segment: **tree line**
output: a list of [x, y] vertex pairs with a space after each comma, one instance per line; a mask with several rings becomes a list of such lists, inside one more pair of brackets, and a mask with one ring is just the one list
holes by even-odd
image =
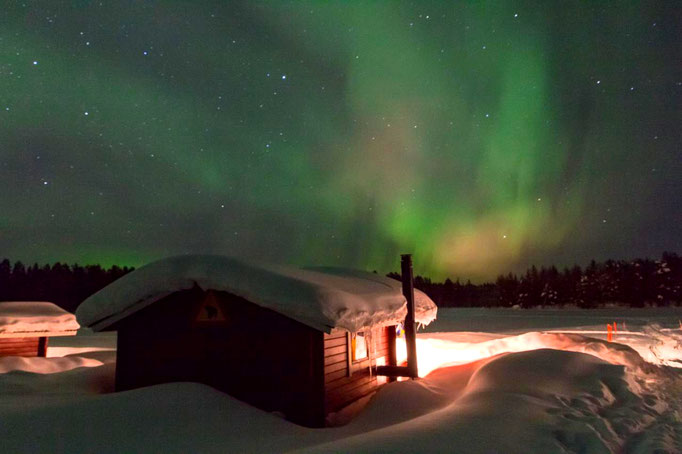
[[[436, 283], [427, 278], [419, 276], [415, 277], [415, 287], [425, 292], [441, 307], [470, 307], [475, 306], [498, 307], [517, 307], [526, 308], [542, 306], [557, 307], [572, 305], [583, 308], [594, 308], [612, 304], [634, 307], [682, 305], [682, 258], [673, 252], [664, 252], [660, 260], [638, 259], [632, 261], [610, 260], [598, 263], [593, 260], [587, 267], [574, 266], [560, 271], [555, 266], [538, 268], [533, 266], [521, 275], [514, 274], [500, 275], [495, 282], [475, 285], [468, 281], [464, 284], [447, 279], [442, 283]], [[389, 277], [400, 279], [399, 273], [389, 273]]]
[[[639, 307], [650, 305], [663, 306], [682, 304], [682, 258], [673, 252], [664, 252], [660, 260], [640, 259], [631, 261], [613, 260], [598, 263], [593, 261], [583, 269], [577, 265], [560, 271], [554, 266], [537, 268], [533, 266], [524, 273], [500, 275], [495, 282], [475, 285], [468, 281], [463, 284], [458, 280], [447, 279], [443, 282], [433, 282], [427, 277], [415, 276], [415, 287], [423, 291], [433, 299], [439, 307], [516, 307], [527, 308], [540, 306], [559, 307], [566, 305], [573, 305], [584, 308], [594, 308], [610, 304], [615, 304]], [[7, 258], [0, 262], [0, 301], [51, 301], [72, 312], [84, 299], [134, 269], [116, 266], [104, 268], [99, 265], [71, 265], [59, 263], [42, 265], [35, 264], [28, 266], [19, 261], [12, 264]], [[388, 277], [400, 280], [400, 273], [388, 273]]]
[[77, 264], [71, 265], [59, 263], [42, 265], [35, 264], [28, 266], [19, 261], [12, 264], [7, 258], [0, 262], [0, 301], [50, 301], [71, 312], [87, 297], [134, 269], [134, 268], [113, 266], [109, 268], [104, 268], [99, 265], [93, 265], [81, 266]]

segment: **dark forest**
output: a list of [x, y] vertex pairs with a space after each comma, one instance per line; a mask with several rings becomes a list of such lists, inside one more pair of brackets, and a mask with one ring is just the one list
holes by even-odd
[[[537, 268], [533, 266], [521, 275], [509, 274], [499, 276], [494, 283], [475, 284], [448, 279], [443, 282], [433, 282], [429, 277], [415, 276], [415, 287], [425, 292], [441, 307], [558, 307], [569, 305], [584, 308], [595, 308], [613, 304], [634, 307], [680, 305], [682, 301], [682, 258], [676, 253], [664, 252], [660, 260], [638, 259], [632, 261], [610, 260], [603, 262], [592, 261], [587, 267], [574, 266], [560, 271], [554, 266]], [[12, 263], [8, 258], [0, 261], [0, 301], [52, 301], [67, 310], [74, 311], [84, 299], [134, 269], [116, 266], [104, 268], [99, 265], [70, 265], [61, 263], [27, 266], [19, 261]], [[400, 280], [400, 274], [393, 272], [386, 276]]]

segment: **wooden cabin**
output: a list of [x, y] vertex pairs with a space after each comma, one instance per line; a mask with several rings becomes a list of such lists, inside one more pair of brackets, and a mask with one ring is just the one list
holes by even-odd
[[48, 339], [53, 336], [66, 336], [75, 335], [79, 327], [74, 315], [49, 302], [25, 302], [0, 302], [0, 356], [45, 357], [47, 353]]
[[[281, 414], [293, 422], [310, 427], [323, 427], [328, 415], [371, 393], [388, 380], [387, 375], [377, 375], [381, 367], [396, 366], [396, 324], [404, 320], [406, 302], [400, 291], [400, 283], [374, 274], [343, 270], [263, 269], [225, 257], [184, 256], [153, 263], [123, 277], [84, 302], [77, 312], [79, 320], [97, 330], [118, 331], [116, 377], [116, 390], [120, 391], [167, 382], [188, 381], [204, 383], [264, 410]], [[435, 317], [435, 304], [421, 293], [421, 305], [416, 317], [426, 324]], [[118, 295], [126, 295], [130, 302], [125, 303]], [[140, 296], [149, 298], [140, 304]], [[394, 307], [396, 315], [387, 310]]]

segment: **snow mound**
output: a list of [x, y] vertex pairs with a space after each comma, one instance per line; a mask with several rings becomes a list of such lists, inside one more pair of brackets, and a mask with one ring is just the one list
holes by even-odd
[[[530, 332], [525, 334], [481, 341], [477, 341], [475, 336], [471, 342], [462, 339], [467, 339], [467, 333], [429, 333], [420, 335], [417, 340], [420, 376], [424, 376], [433, 370], [445, 366], [465, 363], [497, 355], [502, 353], [517, 352], [546, 348], [590, 354], [610, 363], [625, 366], [638, 373], [648, 374], [660, 372], [658, 366], [643, 359], [639, 352], [627, 345], [589, 337], [574, 333], [562, 333]], [[404, 344], [398, 344], [398, 357], [404, 356]]]
[[[311, 431], [254, 408], [205, 385], [190, 383], [171, 383], [131, 391], [50, 403], [28, 411], [24, 408], [4, 411], [0, 432], [4, 452], [23, 453], [211, 453], [238, 452], [281, 452], [301, 444], [300, 438]], [[38, 426], [45, 430], [34, 430]]]
[[[402, 294], [400, 282], [372, 273], [334, 268], [299, 268], [251, 263], [224, 256], [186, 255], [167, 258], [144, 266], [126, 275], [85, 300], [78, 308], [76, 314], [81, 323], [99, 330], [177, 291], [190, 289], [197, 286], [205, 290], [215, 290], [228, 292], [264, 307], [273, 310], [321, 331], [330, 332], [332, 328], [341, 328], [350, 331], [358, 331], [368, 327], [392, 324], [404, 319], [406, 314], [406, 300]], [[416, 321], [425, 325], [435, 319], [437, 308], [431, 299], [422, 292], [415, 290]]]
[[642, 329], [643, 333], [649, 341], [648, 349], [641, 353], [648, 361], [679, 368], [682, 367], [682, 329], [667, 329], [663, 328], [658, 324], [649, 324]]
[[25, 357], [7, 356], [9, 357], [0, 357], [0, 374], [15, 371], [19, 371], [43, 374], [49, 374], [67, 371], [79, 367], [95, 367], [103, 365], [101, 361], [94, 359], [78, 357], [63, 357], [55, 358], [33, 357], [29, 358]]
[[77, 399], [86, 396], [97, 396], [114, 391], [115, 359], [115, 352], [90, 352], [84, 355], [59, 358], [39, 358], [43, 361], [31, 362], [20, 364], [9, 364], [17, 368], [8, 372], [0, 374], [0, 412], [5, 416], [5, 411], [27, 411], [31, 408], [39, 409], [53, 401], [60, 401]]
[[76, 336], [62, 337], [51, 338], [47, 350], [47, 357], [61, 357], [69, 355], [75, 356], [85, 354], [92, 352], [113, 352], [115, 357], [117, 342], [117, 334], [114, 332], [95, 333], [88, 328], [82, 328], [78, 331]]
[[25, 302], [0, 302], [0, 337], [34, 336], [45, 335], [72, 335], [80, 327], [74, 315], [49, 302]]
[[682, 425], [676, 412], [667, 407], [680, 393], [669, 395], [670, 390], [679, 389], [679, 377], [675, 380], [656, 375], [655, 388], [644, 380], [639, 380], [622, 366], [610, 364], [593, 356], [575, 352], [545, 349], [500, 355], [464, 365], [441, 368], [419, 381], [392, 383], [383, 387], [359, 417], [344, 428], [347, 436], [315, 446], [301, 452], [377, 452], [526, 453], [531, 452], [554, 453], [579, 452], [590, 453], [629, 452], [680, 452], [682, 448]]
[[[99, 367], [77, 367], [71, 370], [57, 362], [54, 373], [0, 372], [0, 439], [3, 452], [38, 453], [133, 452], [137, 453], [214, 452], [383, 452], [520, 453], [682, 453], [682, 370], [665, 365], [678, 353], [679, 330], [643, 325], [641, 331], [618, 334], [620, 341], [639, 341], [637, 349], [573, 333], [532, 332], [510, 337], [496, 333], [447, 332], [420, 334], [418, 341], [420, 371], [425, 370], [430, 356], [436, 369], [419, 380], [389, 383], [381, 388], [346, 426], [329, 429], [311, 429], [298, 426], [248, 405], [202, 384], [172, 383], [112, 394], [115, 368], [114, 335], [83, 332], [74, 337], [56, 338], [64, 348], [100, 349], [79, 353], [72, 364], [91, 358], [104, 363]], [[67, 358], [48, 358], [42, 360], [53, 361]]]
[[111, 394], [93, 394], [103, 377], [98, 371], [106, 368], [107, 375], [113, 375], [113, 363], [51, 374], [0, 374], [0, 409], [3, 415], [0, 434], [4, 451], [17, 453], [92, 452], [178, 453], [183, 452], [373, 452], [529, 453], [609, 453], [682, 452], [682, 424], [676, 407], [682, 396], [681, 376], [661, 374], [661, 368], [645, 376], [627, 366], [610, 364], [594, 356], [576, 352], [540, 349], [499, 355], [456, 366], [439, 368], [421, 380], [390, 383], [381, 388], [359, 415], [346, 426], [332, 429], [311, 429], [298, 426], [250, 406], [202, 384], [172, 383]]

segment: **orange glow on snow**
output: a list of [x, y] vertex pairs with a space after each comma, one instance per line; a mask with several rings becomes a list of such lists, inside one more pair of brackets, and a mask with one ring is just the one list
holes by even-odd
[[[682, 334], [677, 330], [662, 329], [655, 333], [632, 333], [628, 331], [618, 331], [618, 339], [608, 342], [608, 331], [593, 331], [577, 330], [573, 331], [533, 332], [517, 335], [510, 335], [487, 333], [428, 333], [420, 334], [417, 339], [418, 370], [420, 377], [424, 377], [434, 370], [443, 367], [464, 364], [502, 354], [549, 348], [591, 354], [613, 364], [628, 364], [633, 367], [640, 367], [643, 360], [653, 364], [663, 364], [674, 367], [682, 367], [682, 361], [678, 360], [679, 350], [682, 346]], [[396, 343], [398, 364], [406, 360], [406, 347], [404, 338], [397, 338]], [[626, 345], [633, 349], [630, 353], [622, 349]], [[591, 335], [599, 338], [585, 337]]]
[[[432, 338], [417, 338], [417, 345], [418, 367], [420, 377], [424, 377], [434, 370], [442, 367], [469, 363], [475, 361], [493, 356], [505, 352], [491, 347], [488, 342], [457, 342]], [[405, 361], [407, 357], [405, 339], [399, 337], [396, 341], [398, 363]], [[516, 347], [521, 349], [512, 349], [508, 351], [530, 350], [542, 347], [528, 345], [524, 347], [517, 345]]]

